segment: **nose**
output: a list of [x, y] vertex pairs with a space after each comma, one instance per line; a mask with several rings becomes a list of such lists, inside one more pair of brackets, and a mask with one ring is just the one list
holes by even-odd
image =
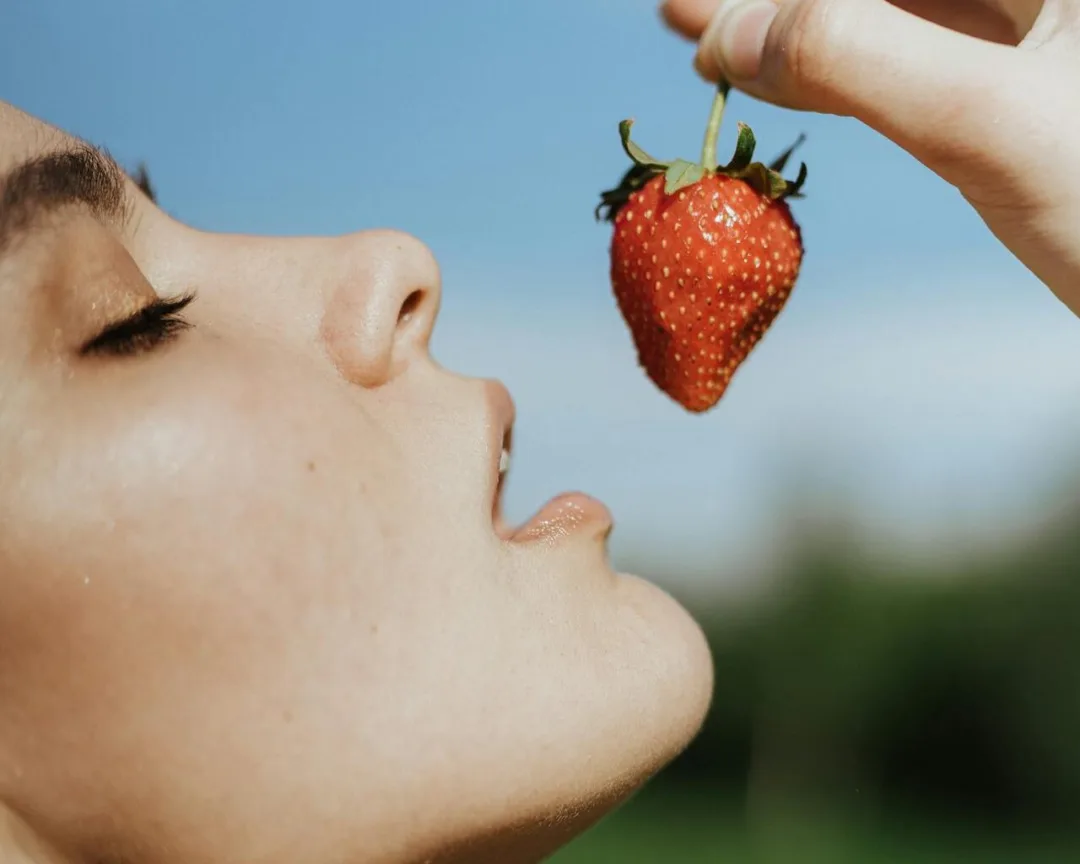
[[427, 355], [429, 342], [441, 300], [440, 276], [437, 263], [429, 249], [413, 237], [393, 231], [371, 231], [338, 239], [343, 246], [324, 310], [320, 334], [332, 360], [346, 379], [365, 387], [377, 387], [396, 377], [413, 361]]

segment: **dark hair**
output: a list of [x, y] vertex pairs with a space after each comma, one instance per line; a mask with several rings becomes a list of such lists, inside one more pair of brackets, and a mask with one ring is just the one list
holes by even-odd
[[145, 163], [140, 163], [134, 173], [129, 175], [132, 180], [147, 197], [152, 201], [156, 203], [157, 199], [152, 185], [149, 176]]

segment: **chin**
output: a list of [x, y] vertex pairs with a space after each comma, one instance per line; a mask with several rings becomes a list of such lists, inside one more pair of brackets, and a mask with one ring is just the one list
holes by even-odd
[[622, 606], [641, 629], [638, 633], [644, 645], [635, 660], [634, 671], [642, 684], [651, 688], [645, 697], [641, 721], [651, 720], [655, 730], [653, 767], [658, 770], [683, 751], [699, 733], [710, 708], [714, 685], [714, 666], [710, 648], [702, 627], [683, 606], [659, 586], [636, 575], [621, 572], [615, 577]]

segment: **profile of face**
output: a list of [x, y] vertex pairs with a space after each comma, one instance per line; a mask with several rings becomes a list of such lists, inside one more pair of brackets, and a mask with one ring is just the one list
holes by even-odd
[[329, 239], [262, 239], [201, 233], [166, 216], [104, 154], [0, 103], [0, 771], [0, 850], [12, 860], [162, 862], [370, 862], [538, 860], [617, 803], [686, 746], [702, 722], [711, 695], [712, 663], [700, 629], [674, 601], [649, 583], [611, 571], [604, 546], [612, 524], [604, 506], [582, 495], [563, 495], [520, 529], [503, 524], [498, 503], [514, 418], [513, 402], [498, 383], [461, 378], [439, 367], [427, 351], [441, 297], [436, 263], [422, 244], [397, 232], [373, 231]]

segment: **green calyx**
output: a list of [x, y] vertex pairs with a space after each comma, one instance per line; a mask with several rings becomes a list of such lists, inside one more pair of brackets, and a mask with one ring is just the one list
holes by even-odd
[[623, 120], [619, 126], [623, 148], [633, 163], [616, 188], [604, 192], [595, 213], [598, 220], [613, 222], [618, 212], [635, 192], [657, 176], [665, 175], [665, 194], [670, 195], [695, 184], [708, 176], [722, 175], [745, 181], [755, 190], [773, 200], [803, 197], [802, 192], [807, 176], [807, 165], [802, 164], [796, 180], [788, 181], [781, 175], [793, 153], [805, 141], [805, 134], [769, 165], [753, 161], [757, 143], [751, 128], [743, 123], [738, 123], [739, 133], [734, 155], [725, 166], [717, 163], [717, 145], [722, 118], [730, 88], [727, 82], [721, 81], [716, 94], [706, 133], [701, 161], [695, 163], [680, 159], [670, 162], [658, 161], [630, 139], [633, 120]]

